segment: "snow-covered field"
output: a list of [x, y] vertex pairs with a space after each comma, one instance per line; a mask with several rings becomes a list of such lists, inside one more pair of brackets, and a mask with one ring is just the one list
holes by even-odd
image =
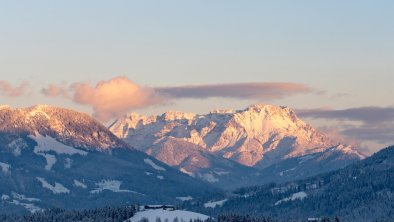
[[219, 182], [219, 179], [214, 177], [215, 176], [211, 173], [206, 173], [202, 174], [198, 173], [199, 178], [201, 178], [201, 179], [210, 183], [214, 183]]
[[4, 174], [8, 174], [10, 170], [11, 166], [10, 165], [6, 163], [0, 162], [0, 166], [1, 170]]
[[69, 146], [63, 144], [59, 142], [55, 139], [49, 136], [43, 136], [37, 133], [35, 136], [28, 136], [37, 142], [37, 146], [34, 148], [34, 152], [37, 153], [47, 152], [52, 151], [56, 152], [58, 154], [65, 154], [72, 155], [76, 154], [83, 155], [88, 155], [86, 151], [79, 150]]
[[74, 179], [73, 181], [74, 183], [72, 184], [76, 187], [82, 188], [85, 189], [87, 188], [87, 185], [80, 181]]
[[204, 204], [204, 207], [207, 208], [213, 208], [220, 207], [229, 199], [224, 199], [224, 200], [212, 202], [213, 201], [210, 201]]
[[56, 156], [49, 154], [39, 153], [37, 154], [42, 156], [46, 159], [47, 165], [46, 163], [45, 169], [49, 171], [50, 170], [51, 170], [53, 165], [57, 162], [57, 160]]
[[55, 184], [54, 186], [48, 183], [45, 179], [40, 177], [36, 177], [41, 183], [43, 188], [49, 189], [50, 190], [55, 194], [70, 193], [70, 190], [63, 186], [62, 184], [55, 182]]
[[23, 203], [17, 200], [13, 200], [11, 203], [15, 205], [18, 205], [24, 207], [24, 208], [32, 213], [34, 213], [38, 211], [41, 211], [42, 209], [31, 203]]
[[95, 194], [97, 194], [105, 190], [106, 190], [119, 193], [120, 192], [132, 193], [141, 195], [145, 195], [134, 191], [133, 191], [125, 189], [120, 189], [120, 187], [122, 183], [121, 181], [113, 180], [103, 180], [97, 183], [96, 184], [97, 188], [91, 191], [90, 192], [90, 193]]
[[284, 202], [298, 200], [302, 200], [307, 197], [307, 194], [303, 191], [301, 192], [295, 193], [293, 194], [289, 197], [283, 199], [276, 202], [275, 205], [276, 206]]
[[189, 222], [190, 220], [194, 220], [198, 219], [205, 220], [209, 218], [209, 216], [193, 212], [179, 210], [169, 211], [161, 209], [156, 209], [158, 210], [148, 210], [139, 212], [127, 221], [128, 222], [138, 222], [142, 220], [144, 218], [148, 219], [151, 222], [156, 222], [157, 217], [158, 218], [163, 222], [167, 220], [170, 222], [174, 221], [175, 217], [176, 219], [177, 217], [179, 222], [185, 221], [183, 222]]
[[122, 183], [121, 181], [113, 180], [103, 180], [95, 184], [99, 187], [91, 191], [91, 193], [99, 193], [105, 190], [108, 190], [114, 192], [132, 192], [129, 190], [123, 189], [125, 190], [120, 189], [120, 187]]
[[149, 165], [156, 170], [163, 171], [167, 171], [162, 167], [161, 167], [156, 164], [150, 159], [144, 159], [144, 162]]
[[11, 196], [4, 194], [1, 195], [1, 201], [6, 202], [7, 202], [10, 204], [21, 206], [32, 213], [34, 213], [38, 211], [41, 211], [42, 209], [34, 204], [34, 203], [42, 201], [41, 200], [37, 198], [27, 197], [24, 195], [13, 192], [12, 191]]
[[183, 197], [176, 197], [177, 200], [184, 201], [188, 201], [193, 200], [193, 197], [191, 196], [187, 196]]

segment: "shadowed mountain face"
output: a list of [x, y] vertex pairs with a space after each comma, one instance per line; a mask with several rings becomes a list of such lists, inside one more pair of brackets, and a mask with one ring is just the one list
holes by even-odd
[[194, 197], [217, 190], [202, 182], [194, 179], [142, 152], [135, 150], [112, 134], [107, 128], [87, 115], [66, 109], [46, 106], [36, 106], [31, 108], [21, 109], [13, 109], [6, 107], [0, 108], [0, 213], [25, 212], [34, 212], [41, 209], [55, 207], [76, 209], [142, 203], [176, 203], [180, 197]]
[[[167, 112], [160, 116], [144, 116], [134, 113], [117, 120], [110, 128], [113, 133], [132, 146], [188, 174], [225, 188], [231, 188], [274, 181], [285, 181], [295, 177], [300, 178], [340, 168], [365, 157], [353, 147], [339, 144], [301, 120], [296, 115], [292, 110], [286, 107], [278, 107], [270, 105], [253, 105], [244, 110], [237, 111], [225, 110], [215, 111], [205, 115], [198, 115], [191, 113]], [[230, 182], [232, 178], [237, 178], [238, 183]]]

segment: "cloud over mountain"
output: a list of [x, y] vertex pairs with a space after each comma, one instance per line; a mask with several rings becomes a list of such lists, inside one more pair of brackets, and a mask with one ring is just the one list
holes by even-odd
[[344, 109], [340, 110], [324, 109], [314, 109], [298, 110], [298, 114], [305, 117], [314, 118], [330, 119], [341, 120], [360, 121], [364, 123], [377, 123], [381, 122], [394, 121], [394, 107], [380, 107], [370, 106], [368, 107], [361, 107]]
[[27, 82], [21, 82], [19, 85], [15, 86], [8, 82], [3, 80], [0, 80], [0, 96], [17, 97], [21, 96], [27, 93], [27, 92], [29, 85]]
[[259, 83], [240, 83], [222, 84], [200, 85], [181, 86], [171, 87], [161, 87], [155, 88], [158, 93], [171, 97], [180, 98], [186, 98], [201, 99], [215, 97], [229, 98], [244, 99], [262, 99], [267, 100], [278, 99], [296, 94], [303, 93], [310, 93], [314, 91], [307, 86], [302, 84], [293, 83], [267, 82], [261, 82]]
[[196, 85], [192, 86], [156, 87], [150, 87], [142, 86], [130, 80], [127, 77], [121, 76], [105, 81], [101, 81], [94, 85], [84, 82], [76, 82], [68, 85], [64, 83], [57, 85], [52, 83], [40, 91], [43, 95], [51, 97], [63, 97], [71, 100], [76, 103], [91, 106], [94, 111], [93, 115], [103, 121], [107, 121], [113, 118], [119, 117], [130, 111], [135, 109], [148, 107], [153, 105], [162, 104], [177, 99], [203, 99], [215, 97], [226, 98], [264, 100], [268, 100], [279, 99], [296, 94], [303, 93], [312, 93], [316, 91], [305, 85], [294, 83], [268, 83], [243, 83], [221, 84]]
[[133, 109], [141, 108], [160, 103], [162, 103], [162, 98], [155, 93], [154, 90], [148, 87], [143, 87], [124, 77], [116, 77], [107, 81], [101, 81], [94, 85], [87, 83], [80, 82], [72, 83], [69, 87], [65, 87], [62, 85], [50, 85], [41, 91], [45, 95], [54, 97], [59, 96], [72, 99], [76, 103], [91, 106], [94, 111], [93, 115], [97, 118], [103, 121], [107, 121], [113, 118], [123, 115]]
[[387, 144], [394, 143], [394, 139], [392, 135], [394, 135], [394, 107], [385, 107], [369, 106], [367, 107], [360, 107], [337, 110], [329, 109], [313, 109], [297, 110], [298, 115], [302, 117], [317, 119], [323, 119], [341, 121], [350, 121], [354, 123], [342, 124], [341, 133], [352, 138], [356, 138], [360, 141], [374, 141], [381, 144]]
[[133, 109], [147, 107], [162, 102], [162, 98], [155, 94], [153, 90], [147, 87], [143, 87], [129, 80], [125, 77], [117, 77], [107, 81], [101, 81], [94, 86], [86, 83], [75, 83], [70, 86], [74, 92], [73, 99], [76, 103], [90, 105], [94, 108], [94, 114], [98, 119], [107, 120], [122, 115]]
[[63, 83], [58, 85], [54, 84], [51, 84], [41, 90], [41, 93], [44, 95], [52, 97], [62, 96], [66, 98], [70, 97], [69, 96], [69, 94], [66, 83]]

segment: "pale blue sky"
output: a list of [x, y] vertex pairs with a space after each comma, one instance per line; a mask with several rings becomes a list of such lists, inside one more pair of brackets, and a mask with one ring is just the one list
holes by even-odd
[[[41, 103], [46, 103], [89, 111], [89, 106], [77, 105], [67, 99], [47, 98], [39, 93], [40, 89], [51, 83], [96, 82], [122, 75], [139, 84], [152, 87], [254, 82], [291, 82], [304, 84], [326, 93], [301, 95], [263, 102], [289, 106], [299, 109], [326, 107], [338, 109], [366, 106], [393, 107], [394, 57], [394, 1], [335, 0], [331, 1], [235, 1], [229, 0], [213, 1], [77, 1], [0, 1], [0, 79], [15, 85], [27, 80], [33, 87], [30, 96], [11, 98], [0, 95], [1, 102], [16, 106], [25, 106]], [[258, 101], [210, 98], [200, 100], [180, 99], [165, 105], [136, 110], [143, 113], [159, 113], [167, 109], [200, 112], [206, 112], [215, 108], [230, 108], [239, 109]]]

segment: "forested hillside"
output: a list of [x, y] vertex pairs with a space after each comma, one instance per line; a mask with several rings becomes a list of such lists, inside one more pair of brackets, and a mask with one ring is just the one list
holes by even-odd
[[204, 203], [195, 203], [194, 207], [212, 214], [220, 214], [228, 212], [234, 212], [242, 214], [263, 215], [269, 215], [276, 218], [285, 219], [306, 219], [309, 217], [316, 217], [327, 216], [332, 217], [337, 216], [344, 221], [384, 221], [394, 217], [394, 146], [382, 150], [369, 158], [340, 170], [324, 174], [307, 179], [281, 184], [271, 184], [263, 186], [246, 188], [240, 189], [227, 196], [224, 202], [213, 209], [204, 207]]
[[[47, 221], [56, 222], [122, 222], [127, 220], [133, 217], [137, 212], [138, 206], [128, 206], [124, 207], [111, 207], [87, 210], [77, 211], [69, 211], [62, 209], [54, 209], [48, 210], [41, 212], [37, 212], [31, 215], [25, 216], [20, 216], [0, 215], [0, 221], [15, 222], [49, 222]], [[233, 214], [228, 214], [226, 215], [221, 215], [215, 218], [210, 218], [204, 221], [197, 219], [189, 221], [191, 222], [263, 222], [279, 222], [271, 218], [260, 216], [239, 215]], [[161, 222], [162, 220], [158, 218], [154, 221], [150, 221], [144, 217], [140, 222]], [[183, 220], [176, 218], [172, 221], [164, 220], [170, 222], [182, 222]], [[183, 222], [189, 222], [188, 220]]]

